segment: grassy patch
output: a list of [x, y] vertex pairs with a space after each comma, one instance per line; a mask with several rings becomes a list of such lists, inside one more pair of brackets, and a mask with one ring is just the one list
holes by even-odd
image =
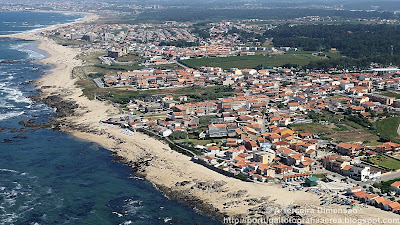
[[400, 99], [400, 92], [395, 91], [391, 90], [387, 90], [389, 91], [384, 91], [379, 94], [389, 97], [395, 97], [396, 99]]
[[214, 116], [203, 116], [199, 118], [199, 123], [202, 124], [208, 124], [210, 123], [212, 119], [216, 119], [218, 117]]
[[76, 82], [77, 86], [81, 88], [84, 96], [85, 96], [89, 99], [94, 99], [94, 93], [99, 89], [92, 80], [86, 79], [81, 79]]
[[220, 57], [211, 58], [191, 59], [181, 61], [185, 64], [190, 67], [196, 68], [200, 68], [201, 66], [205, 66], [220, 67], [224, 69], [237, 68], [254, 68], [259, 65], [266, 66], [282, 66], [286, 64], [296, 64], [302, 66], [306, 65], [312, 61], [317, 60], [317, 58], [308, 53], [304, 54], [300, 53], [301, 54], [292, 53], [294, 54], [275, 55], [265, 56], [261, 55], [249, 56], [242, 56]]
[[363, 130], [354, 130], [349, 132], [350, 131], [339, 132], [324, 136], [325, 138], [329, 138], [329, 139], [333, 138], [335, 142], [361, 142], [369, 146], [373, 146], [381, 143], [379, 142], [380, 138], [376, 135], [370, 133], [370, 132]]
[[395, 170], [400, 169], [400, 161], [389, 157], [381, 154], [379, 154], [379, 155], [371, 157], [367, 157], [365, 160], [366, 161], [373, 164], [386, 168]]
[[363, 129], [363, 126], [360, 125], [352, 121], [348, 120], [344, 120], [344, 123], [349, 126], [356, 129]]
[[124, 71], [128, 71], [141, 69], [144, 67], [137, 65], [112, 65], [96, 64], [98, 65], [94, 65], [99, 68], [111, 70]]
[[397, 132], [400, 122], [400, 117], [393, 117], [391, 118], [390, 118], [378, 121], [375, 124], [376, 128], [379, 133], [380, 137], [385, 140], [400, 142], [399, 136]]
[[97, 64], [101, 63], [101, 59], [100, 61], [99, 57], [102, 56], [106, 55], [106, 51], [101, 50], [99, 51], [91, 52], [87, 53], [83, 53], [79, 55], [79, 58], [83, 60], [86, 65], [91, 64]]
[[120, 57], [119, 56], [116, 60], [119, 62], [132, 62], [143, 61], [140, 56], [139, 56], [135, 54], [130, 54]]
[[157, 69], [168, 70], [177, 70], [184, 69], [184, 68], [175, 63], [171, 64], [161, 64], [153, 66], [152, 67]]
[[324, 174], [313, 174], [312, 176], [322, 179], [325, 178], [326, 175]]
[[310, 123], [308, 124], [292, 124], [291, 127], [294, 131], [306, 132], [311, 133], [320, 133], [331, 132], [332, 130], [332, 129], [324, 125], [322, 125], [318, 123]]
[[84, 44], [88, 44], [89, 42], [78, 40], [74, 40], [66, 39], [54, 36], [52, 38], [57, 44], [65, 46], [78, 46]]
[[170, 94], [176, 97], [183, 95], [189, 96], [189, 99], [193, 101], [201, 101], [207, 99], [216, 99], [222, 97], [226, 97], [234, 95], [235, 92], [232, 90], [228, 90], [228, 87], [220, 86], [201, 87], [197, 86], [185, 87], [181, 88], [169, 89], [161, 89], [145, 90], [137, 91], [129, 87], [109, 88], [98, 88], [92, 80], [88, 79], [81, 79], [77, 81], [77, 85], [83, 90], [83, 94], [90, 99], [92, 99], [95, 93], [102, 98], [110, 100], [114, 102], [123, 104], [128, 103], [130, 99], [135, 99], [158, 94]]
[[333, 128], [334, 131], [345, 131], [349, 130], [348, 127], [341, 124], [336, 124], [336, 128]]
[[328, 52], [324, 52], [325, 55], [332, 59], [337, 59], [342, 57], [342, 56], [339, 51], [332, 51], [332, 50]]

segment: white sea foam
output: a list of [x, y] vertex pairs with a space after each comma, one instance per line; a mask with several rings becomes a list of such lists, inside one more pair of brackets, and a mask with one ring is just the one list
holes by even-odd
[[19, 173], [17, 171], [9, 169], [0, 169], [0, 172], [6, 172]]
[[125, 216], [126, 215], [135, 215], [139, 209], [143, 207], [142, 205], [142, 201], [138, 200], [127, 199], [126, 201], [125, 199], [125, 205], [123, 207]]
[[12, 49], [19, 51], [24, 52], [28, 54], [28, 60], [37, 60], [45, 58], [46, 56], [41, 53], [30, 48], [31, 43], [24, 43], [20, 44], [17, 44], [10, 47]]
[[112, 213], [117, 215], [119, 217], [123, 217], [123, 214], [116, 212], [112, 212]]
[[0, 115], [0, 121], [11, 118], [19, 116], [25, 113], [24, 111], [18, 112], [12, 111], [14, 112], [11, 112], [3, 114]]
[[4, 86], [2, 87], [0, 86], [1, 89], [0, 89], [5, 95], [4, 99], [10, 100], [17, 103], [25, 103], [32, 104], [32, 102], [29, 98], [25, 97], [21, 91], [15, 88], [6, 87]]

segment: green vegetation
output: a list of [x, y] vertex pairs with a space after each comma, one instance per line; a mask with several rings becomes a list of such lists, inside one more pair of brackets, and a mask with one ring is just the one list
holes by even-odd
[[391, 45], [396, 49], [400, 47], [400, 26], [386, 25], [336, 24], [338, 25], [313, 25], [301, 25], [297, 26], [281, 25], [276, 29], [267, 31], [264, 35], [273, 38], [274, 46], [279, 47], [284, 46], [297, 47], [307, 51], [327, 51], [333, 48], [338, 49], [347, 58], [339, 57], [334, 54], [326, 54], [331, 58], [326, 61], [311, 62], [307, 67], [314, 69], [326, 69], [335, 67], [340, 69], [345, 68], [357, 68], [361, 69], [368, 68], [371, 62], [381, 63], [388, 66], [392, 61], [395, 65], [400, 65], [400, 52], [395, 51], [393, 56], [391, 56]]
[[[235, 90], [230, 86], [213, 86], [206, 89], [196, 86], [191, 87], [192, 91], [185, 93], [186, 92], [181, 93], [184, 94], [188, 97], [190, 101], [195, 101], [197, 102], [207, 100], [215, 100], [219, 98], [229, 97], [234, 95], [235, 94]], [[196, 89], [197, 90], [199, 91], [197, 93]]]
[[313, 176], [318, 178], [322, 179], [326, 177], [326, 174], [313, 174]]
[[362, 127], [369, 128], [373, 129], [372, 123], [368, 121], [368, 119], [360, 117], [361, 116], [353, 115], [349, 115], [345, 117], [346, 119], [355, 123], [361, 126], [360, 128]]
[[347, 127], [341, 124], [335, 124], [336, 128], [333, 128], [334, 131], [345, 131], [349, 130]]
[[235, 27], [228, 31], [228, 34], [238, 34], [241, 38], [241, 40], [245, 40], [247, 42], [258, 42], [261, 44], [262, 44], [266, 41], [266, 37], [265, 37], [261, 34], [253, 32], [248, 32], [240, 30]]
[[331, 59], [338, 59], [342, 57], [341, 53], [339, 51], [335, 50], [331, 50], [327, 52], [324, 52], [325, 55]]
[[130, 53], [130, 54], [123, 56], [117, 58], [116, 61], [121, 62], [134, 62], [143, 61], [138, 54], [132, 53]]
[[[313, 123], [305, 124], [295, 124], [291, 125], [291, 128], [296, 131], [304, 132], [315, 133], [319, 134], [324, 133], [320, 138], [326, 140], [333, 140], [336, 142], [362, 142], [370, 146], [374, 146], [380, 144], [380, 137], [377, 136], [373, 125], [368, 129], [355, 122], [351, 121], [347, 119], [341, 115], [336, 115], [328, 113], [320, 114], [309, 111], [308, 114], [308, 118], [313, 120]], [[321, 121], [326, 121], [329, 123], [327, 125], [323, 125], [319, 123]]]
[[247, 179], [246, 176], [241, 173], [240, 173], [236, 175], [235, 174], [234, 178], [244, 181], [248, 180]]
[[194, 139], [183, 139], [183, 141], [189, 143], [193, 145], [201, 145], [205, 146], [212, 143], [215, 143], [217, 147], [220, 147], [222, 143], [223, 142], [221, 141], [225, 139], [209, 139], [204, 140]]
[[188, 135], [186, 132], [180, 131], [176, 131], [172, 133], [169, 137], [169, 138], [173, 140], [186, 139]]
[[255, 68], [260, 65], [264, 67], [273, 66], [284, 66], [285, 64], [298, 65], [303, 66], [309, 64], [313, 60], [319, 60], [310, 54], [285, 54], [283, 55], [275, 55], [265, 56], [261, 55], [249, 56], [236, 56], [226, 57], [204, 58], [196, 59], [182, 60], [181, 62], [186, 65], [193, 68], [200, 68], [201, 66], [205, 66], [220, 67], [224, 69], [237, 68]]
[[199, 118], [199, 123], [202, 124], [206, 124], [210, 123], [211, 119], [214, 119], [218, 117], [215, 116], [204, 116]]
[[343, 123], [346, 124], [346, 125], [351, 127], [355, 129], [363, 129], [363, 126], [353, 121], [349, 120], [345, 119], [347, 120], [343, 120]]
[[179, 65], [175, 63], [172, 64], [159, 64], [155, 66], [152, 66], [156, 69], [167, 70], [179, 70], [184, 68]]
[[189, 42], [182, 40], [178, 40], [176, 41], [172, 41], [168, 42], [162, 41], [160, 42], [159, 46], [168, 46], [185, 47], [189, 47], [196, 46], [199, 44], [196, 42]]
[[391, 191], [391, 184], [392, 184], [397, 181], [400, 181], [400, 178], [396, 178], [398, 179], [395, 179], [387, 181], [383, 181], [379, 183], [375, 183], [372, 185], [376, 188], [382, 189], [381, 190], [382, 192], [387, 193]]
[[390, 90], [382, 92], [379, 94], [389, 97], [393, 97], [397, 99], [400, 99], [400, 93], [396, 91], [393, 91]]
[[378, 121], [375, 124], [376, 129], [380, 136], [382, 140], [389, 141], [398, 142], [400, 141], [399, 136], [397, 132], [400, 122], [400, 117], [394, 117], [390, 118]]
[[188, 96], [189, 101], [200, 101], [210, 99], [216, 99], [222, 97], [234, 96], [235, 92], [231, 87], [227, 86], [215, 86], [203, 87], [195, 86], [179, 88], [171, 89], [162, 89], [142, 90], [138, 91], [133, 89], [129, 87], [111, 88], [98, 88], [92, 80], [85, 78], [81, 77], [81, 79], [76, 82], [81, 89], [82, 87], [83, 95], [92, 100], [95, 94], [100, 97], [104, 99], [110, 100], [116, 103], [124, 104], [128, 103], [130, 99], [134, 99], [143, 98], [153, 95], [160, 94], [170, 94], [177, 97], [184, 95]]
[[197, 35], [198, 36], [203, 39], [206, 39], [210, 37], [210, 33], [203, 27], [205, 25], [203, 24], [194, 24], [194, 31], [193, 29], [192, 33]]
[[89, 42], [78, 40], [73, 40], [61, 38], [57, 36], [52, 36], [52, 37], [55, 41], [58, 44], [64, 46], [72, 46], [72, 47], [81, 45], [82, 44], [86, 44]]
[[142, 68], [141, 66], [137, 65], [109, 65], [99, 64], [95, 66], [104, 69], [120, 71], [124, 71], [137, 70]]
[[91, 73], [87, 75], [88, 77], [93, 79], [96, 78], [101, 78], [106, 74], [104, 73]]
[[326, 126], [322, 125], [318, 123], [310, 123], [306, 124], [293, 124], [292, 123], [291, 128], [296, 131], [313, 133], [317, 134], [320, 133], [331, 132], [332, 130], [332, 129]]
[[385, 155], [379, 154], [380, 155], [369, 157], [367, 157], [363, 159], [365, 161], [391, 170], [395, 170], [400, 169], [400, 161], [389, 157]]

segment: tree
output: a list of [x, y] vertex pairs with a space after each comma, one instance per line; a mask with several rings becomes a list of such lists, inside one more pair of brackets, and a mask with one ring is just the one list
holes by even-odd
[[176, 131], [172, 133], [169, 137], [170, 139], [175, 140], [186, 139], [187, 137], [187, 133], [182, 131]]
[[253, 68], [256, 70], [262, 70], [263, 69], [263, 65], [261, 64], [259, 65], [258, 65], [255, 67]]

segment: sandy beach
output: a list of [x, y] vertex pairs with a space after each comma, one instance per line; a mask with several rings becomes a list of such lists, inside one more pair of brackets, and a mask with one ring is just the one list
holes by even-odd
[[[400, 216], [371, 207], [363, 208], [356, 207], [354, 213], [337, 213], [321, 210], [319, 196], [302, 191], [292, 192], [282, 188], [277, 184], [272, 184], [245, 182], [219, 174], [191, 161], [189, 157], [178, 153], [170, 149], [168, 145], [140, 133], [130, 136], [122, 133], [121, 128], [98, 123], [100, 121], [120, 112], [110, 104], [95, 100], [90, 100], [83, 96], [81, 91], [75, 84], [76, 80], [71, 77], [72, 69], [83, 64], [75, 57], [81, 53], [79, 49], [66, 47], [58, 45], [52, 40], [38, 35], [38, 31], [14, 35], [10, 37], [39, 41], [38, 48], [47, 52], [50, 56], [40, 61], [43, 64], [55, 66], [37, 81], [37, 88], [42, 91], [43, 96], [59, 95], [66, 99], [75, 101], [79, 106], [74, 117], [62, 118], [67, 122], [62, 130], [82, 139], [98, 143], [118, 155], [125, 162], [136, 167], [138, 173], [154, 184], [171, 197], [196, 206], [200, 211], [218, 216], [243, 217], [247, 215], [254, 216], [260, 216], [259, 212], [265, 212], [265, 215], [273, 215], [276, 209], [293, 205], [301, 206], [295, 211], [305, 218], [310, 218], [308, 224], [322, 224], [311, 219], [334, 219], [338, 222], [331, 224], [358, 224], [345, 222], [346, 218], [355, 221], [359, 219], [387, 219], [400, 218]], [[97, 15], [90, 14], [79, 22], [83, 23], [97, 20]], [[346, 209], [346, 206], [330, 205], [323, 208], [332, 209]], [[84, 131], [75, 127], [85, 127]], [[195, 202], [204, 203], [196, 205]], [[141, 162], [139, 167], [137, 162]]]

